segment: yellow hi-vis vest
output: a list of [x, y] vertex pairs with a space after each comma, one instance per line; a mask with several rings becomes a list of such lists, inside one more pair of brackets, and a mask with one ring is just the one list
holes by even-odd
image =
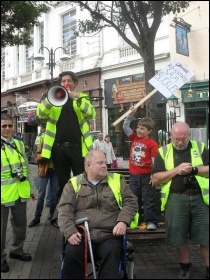
[[[15, 201], [21, 198], [22, 201], [29, 200], [30, 198], [30, 194], [31, 190], [30, 188], [30, 184], [27, 178], [28, 172], [27, 165], [23, 157], [21, 155], [19, 160], [18, 155], [16, 151], [12, 149], [12, 151], [6, 146], [8, 145], [4, 145], [5, 151], [5, 153], [1, 148], [1, 204], [5, 206], [11, 206], [15, 204]], [[10, 163], [10, 164], [14, 169], [19, 168], [20, 162], [21, 159], [21, 162], [23, 167], [22, 174], [26, 177], [26, 181], [20, 182], [17, 177], [12, 178], [11, 176], [11, 172], [9, 164], [6, 158], [6, 154], [8, 158]], [[23, 142], [15, 139], [14, 140], [17, 148], [21, 154], [25, 154], [25, 148]]]
[[[62, 106], [52, 106], [46, 97], [42, 103], [38, 104], [36, 114], [41, 119], [47, 119], [46, 129], [44, 137], [44, 143], [42, 151], [42, 157], [47, 158], [51, 158], [51, 152], [53, 144], [55, 139], [56, 133], [56, 125], [61, 113]], [[92, 137], [90, 133], [89, 124], [88, 120], [93, 120], [96, 116], [96, 112], [94, 108], [91, 104], [89, 100], [82, 98], [80, 107], [78, 109], [77, 102], [73, 99], [73, 107], [78, 119], [80, 127], [81, 134], [82, 152], [82, 156], [85, 157], [89, 151], [93, 149]], [[88, 96], [86, 94], [82, 93], [78, 93], [78, 97]], [[69, 119], [69, 126], [71, 122]]]
[[[191, 144], [192, 144], [191, 153], [192, 166], [197, 166], [195, 167], [203, 166], [203, 163], [201, 155], [203, 151], [205, 144], [203, 143], [192, 140], [190, 140]], [[159, 147], [159, 152], [165, 163], [165, 166], [166, 170], [170, 170], [174, 168], [173, 148], [172, 143], [171, 143], [167, 145], [160, 148]], [[206, 204], [209, 205], [209, 178], [200, 176], [201, 175], [195, 175], [197, 181], [201, 189], [203, 199]], [[168, 198], [168, 197], [170, 190], [171, 180], [166, 183], [161, 184], [161, 211], [164, 211]]]
[[[114, 194], [116, 200], [120, 209], [122, 209], [122, 198], [120, 190], [120, 174], [116, 173], [112, 173], [112, 175], [111, 177], [108, 173], [108, 183]], [[78, 192], [81, 186], [80, 179], [82, 178], [81, 174], [70, 179], [71, 182], [74, 189], [75, 193], [79, 193]], [[134, 216], [134, 217], [130, 225], [130, 228], [136, 228], [138, 225], [139, 215], [138, 211]]]

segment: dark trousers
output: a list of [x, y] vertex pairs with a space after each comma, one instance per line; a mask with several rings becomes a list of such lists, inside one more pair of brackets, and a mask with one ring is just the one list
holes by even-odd
[[[119, 272], [120, 262], [121, 259], [123, 246], [122, 237], [114, 237], [101, 241], [103, 242], [97, 243], [92, 242], [93, 254], [95, 262], [99, 263], [98, 279], [121, 279]], [[80, 245], [71, 245], [68, 243], [66, 247], [65, 254], [63, 270], [63, 279], [84, 279], [84, 244], [83, 239]]]
[[72, 172], [74, 176], [78, 175], [84, 172], [84, 159], [81, 152], [81, 147], [70, 147], [60, 146], [54, 145], [52, 151], [52, 158], [54, 166], [54, 168], [58, 178], [58, 183], [59, 187], [58, 194], [58, 200], [61, 196], [62, 192], [65, 185], [69, 180], [71, 176], [71, 172]]
[[[23, 254], [23, 250], [24, 242], [26, 237], [27, 219], [26, 213], [27, 211], [27, 202], [22, 202], [19, 198], [16, 202], [15, 200], [15, 205], [10, 207], [1, 206], [1, 260], [5, 260], [7, 255], [7, 253], [5, 249], [7, 241], [6, 238], [8, 219], [10, 218], [12, 228], [12, 232], [11, 251], [15, 254], [19, 254], [19, 255]], [[9, 215], [10, 212], [10, 217]]]
[[154, 188], [149, 184], [151, 175], [150, 173], [146, 174], [138, 175], [130, 174], [130, 188], [133, 193], [137, 196], [139, 205], [139, 214], [141, 211], [142, 202], [143, 200], [144, 218], [144, 222], [157, 224], [159, 220], [158, 219], [158, 212], [156, 198], [156, 192]]

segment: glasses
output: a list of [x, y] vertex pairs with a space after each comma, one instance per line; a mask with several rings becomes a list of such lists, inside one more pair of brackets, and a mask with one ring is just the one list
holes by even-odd
[[181, 143], [188, 141], [189, 138], [172, 138], [172, 140], [174, 140], [176, 142], [183, 142]]
[[12, 128], [14, 126], [11, 124], [4, 124], [0, 126], [2, 127], [0, 128], [6, 128], [7, 127]]

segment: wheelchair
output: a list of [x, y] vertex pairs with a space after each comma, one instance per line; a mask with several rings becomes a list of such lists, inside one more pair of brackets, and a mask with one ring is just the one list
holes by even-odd
[[[86, 218], [82, 218], [75, 221], [76, 226], [83, 236], [84, 244], [85, 244], [84, 249], [84, 257], [85, 261], [84, 270], [84, 279], [97, 279], [97, 275], [98, 267], [97, 261], [95, 262], [93, 254], [92, 246], [90, 236], [89, 230], [89, 226], [88, 224], [89, 220], [86, 216]], [[133, 249], [131, 244], [130, 243], [128, 247], [127, 245], [127, 237], [125, 234], [123, 237], [123, 252], [119, 267], [119, 274], [122, 280], [123, 279], [135, 279], [134, 266], [134, 249]], [[62, 238], [62, 255], [61, 260], [60, 279], [63, 279], [63, 269], [65, 254], [65, 249], [68, 241], [66, 240], [64, 236]], [[90, 259], [90, 263], [88, 260], [88, 248], [89, 246]]]

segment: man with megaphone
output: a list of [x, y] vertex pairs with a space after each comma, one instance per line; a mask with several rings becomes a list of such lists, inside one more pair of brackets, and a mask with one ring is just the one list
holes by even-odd
[[89, 121], [95, 119], [96, 115], [96, 111], [90, 101], [87, 94], [74, 91], [78, 83], [78, 79], [74, 72], [68, 71], [60, 73], [58, 82], [60, 86], [52, 86], [48, 91], [47, 96], [37, 107], [37, 116], [41, 119], [47, 119], [46, 129], [42, 152], [42, 158], [52, 158], [53, 164], [58, 177], [59, 188], [58, 195], [58, 201], [62, 193], [64, 187], [70, 178], [71, 172], [75, 176], [84, 172], [84, 158], [89, 151], [93, 149], [92, 136], [91, 138], [89, 127]]

